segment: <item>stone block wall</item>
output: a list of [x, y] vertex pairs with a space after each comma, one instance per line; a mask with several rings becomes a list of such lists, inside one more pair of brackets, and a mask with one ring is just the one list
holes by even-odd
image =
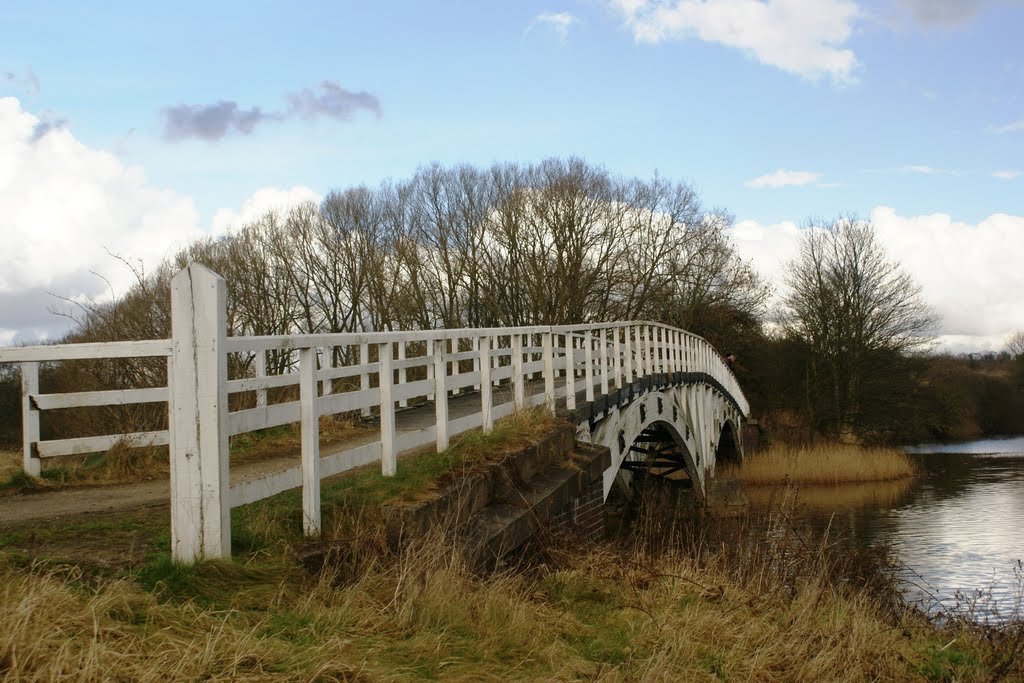
[[588, 540], [595, 541], [603, 538], [605, 531], [605, 510], [603, 496], [603, 478], [599, 476], [592, 480], [580, 494], [570, 499], [563, 510], [552, 517], [550, 522], [552, 530], [569, 532]]

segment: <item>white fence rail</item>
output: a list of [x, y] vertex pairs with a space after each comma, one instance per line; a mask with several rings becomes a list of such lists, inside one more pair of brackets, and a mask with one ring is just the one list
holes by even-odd
[[[38, 477], [42, 458], [107, 450], [117, 443], [170, 446], [173, 557], [188, 562], [200, 557], [225, 557], [230, 555], [230, 509], [301, 486], [304, 531], [312, 536], [320, 532], [320, 479], [379, 460], [384, 476], [396, 473], [398, 452], [432, 443], [441, 451], [448, 447], [450, 436], [479, 426], [488, 432], [496, 419], [533, 404], [574, 409], [580, 392], [587, 401], [651, 374], [676, 372], [701, 373], [730, 395], [744, 415], [749, 412], [745, 397], [728, 366], [705, 340], [682, 330], [647, 321], [587, 325], [237, 337], [226, 337], [225, 280], [201, 265], [191, 265], [172, 281], [172, 340], [65, 345], [0, 349], [0, 362], [20, 362], [22, 370], [24, 469]], [[44, 394], [39, 389], [40, 362], [141, 357], [167, 357], [169, 387]], [[168, 428], [164, 430], [55, 440], [41, 440], [39, 411], [161, 402], [168, 402]], [[301, 424], [301, 456], [295, 467], [250, 481], [229, 485], [228, 437], [292, 422]], [[379, 416], [380, 440], [324, 458], [320, 458], [319, 417], [341, 413]], [[418, 431], [396, 432], [396, 407], [433, 402], [435, 423]], [[469, 391], [479, 391], [479, 412], [449, 420], [450, 398]], [[233, 353], [256, 375], [228, 379], [228, 358]], [[267, 374], [268, 357], [288, 359], [281, 374]], [[227, 409], [230, 395], [236, 395], [236, 410]], [[510, 400], [495, 402], [495, 388]]]

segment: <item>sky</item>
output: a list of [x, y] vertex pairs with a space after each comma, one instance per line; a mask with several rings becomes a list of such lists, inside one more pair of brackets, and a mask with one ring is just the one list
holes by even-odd
[[265, 210], [324, 196], [329, 190], [408, 177], [425, 163], [533, 162], [552, 156], [579, 156], [623, 176], [663, 176], [691, 183], [707, 207], [724, 209], [736, 218], [731, 235], [738, 250], [781, 292], [784, 270], [809, 219], [853, 215], [872, 221], [885, 248], [921, 285], [926, 298], [942, 316], [937, 348], [956, 352], [998, 350], [1007, 336], [1024, 325], [1024, 169], [1024, 0], [584, 0], [480, 2], [344, 2], [92, 3], [0, 0], [0, 334], [0, 345], [57, 338], [69, 322], [50, 311], [70, 300], [104, 300], [131, 284], [131, 273], [112, 254], [153, 266], [195, 237], [222, 234]]

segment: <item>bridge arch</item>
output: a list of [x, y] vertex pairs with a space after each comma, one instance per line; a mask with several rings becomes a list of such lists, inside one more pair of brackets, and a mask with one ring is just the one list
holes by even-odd
[[716, 449], [715, 456], [716, 464], [724, 463], [733, 464], [739, 464], [743, 458], [743, 452], [740, 446], [740, 432], [733, 419], [726, 419], [722, 425]]
[[674, 446], [673, 457], [663, 460], [667, 469], [671, 460], [682, 464], [699, 498], [703, 499], [707, 490], [707, 480], [713, 477], [718, 460], [737, 461], [742, 458], [742, 443], [737, 425], [742, 423], [743, 416], [732, 399], [717, 387], [696, 377], [684, 377], [671, 382], [668, 377], [660, 386], [632, 388], [587, 421], [578, 425], [578, 438], [609, 447], [612, 457], [611, 466], [603, 473], [604, 496], [606, 500], [616, 480], [628, 480], [634, 468], [629, 464], [643, 458], [664, 456], [665, 450], [651, 447], [652, 439], [662, 439], [662, 443]]

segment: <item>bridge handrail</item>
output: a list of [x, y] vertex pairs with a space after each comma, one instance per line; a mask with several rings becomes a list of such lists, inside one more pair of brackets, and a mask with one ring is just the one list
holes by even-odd
[[[319, 483], [322, 478], [380, 459], [384, 475], [396, 473], [398, 451], [435, 442], [439, 451], [448, 447], [449, 435], [479, 426], [488, 431], [498, 417], [529, 405], [576, 407], [578, 391], [587, 399], [653, 374], [694, 373], [709, 376], [746, 416], [748, 404], [729, 366], [705, 339], [684, 330], [652, 321], [623, 321], [561, 325], [226, 337], [225, 281], [204, 267], [194, 265], [176, 275], [172, 285], [172, 339], [123, 342], [31, 346], [0, 349], [0, 361], [22, 364], [23, 452], [25, 471], [38, 477], [42, 458], [106, 450], [120, 441], [131, 446], [170, 445], [171, 451], [173, 556], [186, 562], [201, 556], [226, 556], [230, 551], [230, 509], [302, 485], [306, 533], [320, 533]], [[40, 363], [71, 360], [167, 358], [169, 387], [41, 394], [39, 384]], [[169, 428], [153, 431], [52, 440], [40, 439], [40, 411], [70, 408], [167, 402]], [[286, 471], [230, 486], [228, 475], [228, 437], [286, 423], [301, 424], [301, 464]], [[319, 452], [319, 417], [354, 412], [369, 416], [375, 409], [380, 421], [380, 441], [321, 459]], [[423, 399], [435, 405], [435, 425], [417, 432], [395, 434], [395, 408]], [[480, 391], [480, 412], [449, 421], [448, 399], [466, 390]], [[238, 353], [255, 366], [254, 376], [227, 379], [227, 356]], [[268, 351], [286, 355], [282, 374], [268, 374]], [[495, 385], [511, 388], [513, 401], [497, 406], [492, 399]], [[228, 408], [228, 395], [248, 394], [247, 407]], [[529, 394], [525, 387], [531, 375], [544, 381], [541, 394]], [[269, 390], [292, 391], [272, 403]], [[350, 362], [336, 366], [337, 350]], [[372, 348], [378, 360], [370, 362]]]
[[[422, 342], [551, 333], [560, 335], [627, 328], [648, 327], [676, 333], [711, 346], [705, 339], [688, 331], [653, 321], [637, 320], [565, 325], [385, 331], [352, 333], [327, 333], [226, 337], [224, 350], [229, 353], [258, 353], [272, 350], [295, 351], [303, 349], [348, 346], [366, 344]], [[170, 356], [171, 339], [47, 345], [0, 348], [0, 362], [34, 363], [78, 360], [123, 359]], [[166, 401], [166, 387], [46, 394], [31, 393], [40, 410], [88, 406], [105, 406]], [[299, 383], [294, 373], [272, 376], [260, 376], [228, 380], [233, 393], [281, 387]], [[328, 381], [358, 374], [380, 371], [377, 362], [363, 365], [351, 365], [319, 371], [317, 379]], [[730, 368], [723, 362], [719, 367], [731, 381], [724, 381], [723, 385], [733, 385], [730, 392], [742, 407], [747, 402]], [[421, 367], [431, 362], [432, 354], [394, 362], [395, 369]], [[448, 354], [448, 360], [468, 360], [475, 355], [474, 350], [455, 355]], [[507, 356], [512, 352], [507, 348], [493, 350], [493, 356]]]

